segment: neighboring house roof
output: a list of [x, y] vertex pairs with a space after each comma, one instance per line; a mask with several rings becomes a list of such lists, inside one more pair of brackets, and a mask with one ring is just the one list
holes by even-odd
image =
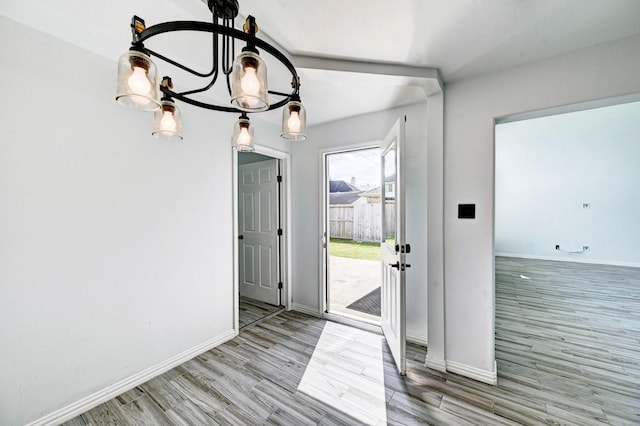
[[359, 191], [359, 189], [353, 186], [342, 180], [330, 180], [329, 183], [330, 189], [329, 193], [350, 192]]
[[360, 192], [337, 192], [329, 194], [329, 205], [350, 205], [357, 201], [360, 197]]
[[379, 186], [366, 191], [361, 193], [360, 196], [367, 197], [379, 197], [381, 192], [380, 189], [380, 187]]
[[[369, 198], [380, 198], [381, 194], [381, 187], [376, 187], [364, 192], [358, 194], [362, 197]], [[387, 193], [386, 200], [392, 200], [396, 197], [393, 196], [389, 196]], [[388, 182], [393, 182], [395, 178], [395, 174], [393, 178], [394, 179], [390, 179], [386, 181]]]

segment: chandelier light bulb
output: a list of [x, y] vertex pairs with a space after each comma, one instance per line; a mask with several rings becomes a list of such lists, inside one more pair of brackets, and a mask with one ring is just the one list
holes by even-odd
[[241, 145], [248, 145], [251, 139], [251, 137], [248, 131], [248, 127], [242, 127], [240, 133], [238, 137], [238, 144]]
[[177, 125], [173, 112], [165, 111], [164, 110], [162, 118], [160, 121], [161, 130], [165, 132], [170, 132], [172, 133], [176, 131]]
[[249, 120], [248, 116], [243, 113], [234, 125], [234, 132], [232, 138], [232, 147], [238, 151], [254, 151], [254, 129]]
[[134, 66], [133, 71], [131, 75], [128, 79], [128, 83], [129, 87], [135, 94], [142, 95], [148, 95], [150, 92], [152, 87], [151, 83], [147, 77], [146, 70], [141, 67]]
[[232, 67], [232, 72], [230, 78], [231, 102], [238, 110], [249, 112], [255, 112], [264, 111], [269, 108], [269, 101], [266, 65], [257, 52], [245, 48], [234, 60]]
[[178, 141], [183, 139], [182, 132], [182, 124], [180, 111], [171, 98], [164, 97], [161, 102], [162, 108], [154, 113], [154, 121], [152, 135], [153, 135], [162, 139], [173, 141]]
[[241, 80], [241, 87], [244, 93], [248, 95], [254, 96], [258, 94], [261, 86], [256, 74], [257, 70], [251, 66], [245, 66], [245, 73]]
[[288, 140], [295, 141], [306, 140], [306, 110], [300, 100], [300, 96], [296, 94], [292, 98], [283, 111], [282, 126], [282, 130], [281, 137]]
[[301, 127], [301, 123], [299, 115], [300, 114], [296, 111], [292, 111], [290, 116], [287, 122], [287, 127], [288, 125], [289, 132], [293, 132], [296, 133], [300, 132]]
[[116, 100], [121, 104], [137, 110], [146, 111], [158, 111], [161, 106], [158, 96], [158, 87], [156, 83], [157, 68], [148, 55], [143, 51], [132, 48], [120, 56], [118, 63], [117, 85]]

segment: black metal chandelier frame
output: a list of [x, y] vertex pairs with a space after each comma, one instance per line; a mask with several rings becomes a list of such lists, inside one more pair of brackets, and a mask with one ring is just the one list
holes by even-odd
[[[244, 113], [239, 109], [234, 107], [208, 103], [193, 99], [190, 95], [205, 92], [215, 85], [221, 70], [226, 78], [227, 88], [231, 94], [230, 82], [231, 64], [235, 55], [235, 40], [240, 40], [247, 43], [246, 49], [254, 51], [258, 48], [267, 53], [280, 62], [292, 75], [291, 86], [293, 90], [289, 93], [268, 90], [269, 94], [284, 97], [280, 101], [270, 104], [268, 110], [278, 109], [291, 101], [299, 101], [300, 79], [295, 68], [285, 55], [272, 45], [263, 40], [256, 37], [258, 28], [253, 17], [249, 15], [242, 32], [234, 27], [234, 19], [238, 14], [239, 8], [237, 0], [208, 0], [208, 6], [212, 13], [213, 22], [189, 21], [176, 21], [160, 23], [147, 28], [143, 19], [134, 16], [131, 23], [132, 33], [132, 46], [130, 50], [141, 52], [160, 59], [197, 77], [204, 78], [211, 77], [211, 81], [202, 88], [180, 92], [173, 91], [173, 85], [170, 77], [164, 77], [160, 89], [165, 97], [179, 100], [198, 107], [225, 112]], [[144, 46], [144, 42], [157, 35], [180, 31], [189, 31], [204, 32], [213, 34], [213, 63], [211, 71], [207, 73], [201, 73]], [[219, 46], [220, 36], [222, 36], [222, 68], [219, 59]]]

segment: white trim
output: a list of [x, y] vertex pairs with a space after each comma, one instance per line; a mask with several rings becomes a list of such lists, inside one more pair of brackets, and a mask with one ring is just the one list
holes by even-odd
[[329, 147], [318, 150], [321, 155], [321, 161], [325, 162], [324, 161], [324, 157], [327, 155], [344, 153], [369, 149], [375, 149], [381, 147], [381, 140], [377, 140], [379, 141], [374, 141], [348, 144], [335, 147]]
[[296, 303], [292, 303], [291, 307], [291, 311], [292, 310], [299, 312], [316, 317], [322, 317], [321, 311], [316, 308], [310, 307], [309, 306]]
[[505, 116], [495, 117], [494, 127], [496, 125], [551, 116], [611, 106], [619, 105], [627, 103], [636, 102], [640, 99], [640, 92], [627, 95], [591, 100], [568, 105], [564, 105], [519, 113], [510, 114]]
[[351, 327], [360, 329], [382, 335], [382, 331], [379, 323], [374, 322], [374, 321], [346, 314], [338, 314], [326, 312], [321, 316], [325, 319], [334, 322], [346, 325]]
[[422, 87], [426, 96], [436, 93], [442, 92], [444, 85], [438, 69], [430, 67], [420, 67], [408, 65], [386, 63], [371, 61], [357, 61], [346, 59], [338, 59], [305, 55], [300, 55], [290, 54], [291, 59], [296, 68], [301, 69], [319, 69], [328, 72], [357, 73], [370, 74], [381, 76], [393, 76], [402, 79], [403, 85]]
[[[319, 150], [319, 164], [320, 175], [319, 202], [321, 218], [319, 222], [319, 282], [318, 295], [320, 303], [320, 315], [324, 312], [328, 311], [327, 302], [329, 297], [327, 286], [330, 274], [328, 262], [328, 253], [327, 248], [330, 237], [329, 233], [328, 214], [329, 214], [328, 205], [327, 180], [328, 180], [327, 169], [327, 156], [337, 154], [355, 151], [380, 148], [381, 141], [375, 142], [365, 142], [349, 144], [336, 147], [330, 147]], [[322, 238], [326, 232], [326, 243], [322, 245]]]
[[531, 255], [508, 253], [495, 253], [495, 256], [540, 260], [554, 261], [569, 262], [591, 264], [596, 264], [617, 266], [628, 267], [633, 267], [640, 268], [640, 263], [627, 262], [611, 261], [598, 260], [594, 259], [589, 259], [573, 257], [557, 257], [543, 256]]
[[329, 281], [329, 265], [328, 246], [330, 238], [329, 221], [328, 215], [329, 211], [328, 207], [329, 197], [327, 186], [328, 173], [327, 172], [327, 156], [329, 152], [319, 151], [319, 166], [320, 176], [319, 183], [320, 187], [318, 192], [319, 196], [319, 210], [320, 218], [318, 225], [319, 240], [318, 261], [319, 266], [318, 271], [319, 275], [318, 280], [318, 303], [320, 307], [320, 315], [322, 316], [323, 312], [327, 311], [327, 301], [329, 297], [328, 283]]
[[427, 122], [427, 180], [428, 184], [427, 203], [427, 297], [425, 303], [427, 307], [427, 316], [428, 358], [431, 353], [431, 362], [435, 369], [446, 369], [446, 347], [446, 317], [445, 312], [446, 306], [445, 293], [447, 282], [445, 272], [445, 254], [444, 213], [445, 209], [444, 174], [444, 93], [428, 96], [427, 103], [427, 113], [425, 118]]
[[493, 385], [497, 385], [497, 363], [494, 362], [494, 371], [489, 371], [483, 370], [460, 363], [453, 361], [446, 361], [446, 365], [447, 371], [457, 374], [489, 384]]
[[228, 331], [216, 337], [204, 342], [153, 366], [139, 372], [103, 389], [51, 413], [26, 425], [29, 426], [53, 425], [60, 424], [77, 416], [129, 390], [134, 388], [167, 371], [225, 342], [235, 337], [236, 333], [233, 329]]
[[[283, 179], [283, 189], [281, 202], [284, 206], [281, 210], [284, 235], [282, 260], [283, 264], [283, 293], [282, 302], [286, 310], [292, 309], [292, 278], [293, 274], [292, 265], [292, 239], [291, 232], [292, 228], [291, 199], [291, 154], [261, 145], [255, 145], [254, 152], [280, 160], [281, 172]], [[238, 252], [239, 248], [238, 239], [238, 186], [238, 154], [234, 149], [232, 162], [233, 220], [233, 254], [234, 316], [234, 329], [239, 335], [239, 267]]]
[[437, 359], [429, 358], [429, 354], [427, 351], [427, 357], [425, 362], [425, 366], [428, 368], [438, 371], [443, 372], [447, 372], [447, 364], [445, 360], [443, 359]]
[[291, 165], [291, 156], [287, 154], [286, 158], [281, 158], [281, 162], [284, 188], [285, 192], [282, 198], [284, 205], [282, 212], [284, 216], [282, 220], [286, 227], [284, 231], [284, 268], [285, 273], [284, 282], [285, 296], [283, 297], [285, 308], [288, 309], [293, 304], [292, 291], [293, 263], [293, 256], [292, 247], [293, 249], [292, 232], [293, 228], [292, 223], [292, 195], [291, 178], [292, 174]]
[[425, 334], [410, 332], [411, 331], [406, 331], [406, 338], [408, 342], [414, 343], [423, 346], [427, 346], [428, 340], [427, 342], [427, 337]]
[[[292, 302], [292, 295], [291, 286], [293, 273], [292, 268], [292, 236], [291, 207], [292, 203], [291, 180], [291, 153], [290, 153], [259, 145], [255, 145], [255, 152], [264, 155], [280, 160], [280, 171], [283, 178], [283, 183], [281, 195], [281, 221], [283, 228], [283, 251], [281, 260], [283, 263], [283, 289], [282, 302], [286, 309], [289, 310]], [[237, 220], [237, 215], [234, 219]]]
[[238, 151], [232, 148], [232, 202], [233, 234], [232, 245], [233, 267], [232, 275], [233, 277], [233, 324], [234, 330], [236, 337], [239, 333], [239, 256], [238, 225], [237, 221], [239, 208], [238, 207], [238, 175], [239, 171], [238, 158]]

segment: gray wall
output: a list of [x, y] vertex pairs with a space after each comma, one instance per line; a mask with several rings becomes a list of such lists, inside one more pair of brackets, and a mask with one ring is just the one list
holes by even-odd
[[[493, 258], [494, 210], [494, 118], [508, 115], [599, 99], [640, 93], [640, 79], [637, 71], [640, 65], [640, 37], [636, 36], [615, 42], [607, 43], [520, 67], [459, 81], [445, 87], [445, 176], [445, 294], [446, 350], [447, 368], [469, 375], [481, 376], [495, 373], [494, 340], [494, 262]], [[458, 203], [476, 203], [476, 220], [457, 220], [457, 207]]]
[[[496, 127], [496, 224], [495, 249], [497, 254], [552, 259], [640, 266], [640, 167], [640, 102], [631, 103], [502, 124]], [[568, 251], [579, 251], [585, 245], [591, 248], [581, 254], [555, 250], [555, 244]]]
[[[0, 68], [4, 81], [0, 152], [0, 424], [17, 425], [32, 421], [71, 404], [80, 404], [110, 386], [153, 372], [233, 335], [232, 156], [230, 137], [235, 115], [211, 112], [183, 105], [184, 142], [168, 143], [151, 137], [152, 114], [125, 109], [114, 102], [116, 58], [111, 61], [0, 16]], [[279, 141], [279, 129], [255, 122], [258, 144], [270, 136]]]

